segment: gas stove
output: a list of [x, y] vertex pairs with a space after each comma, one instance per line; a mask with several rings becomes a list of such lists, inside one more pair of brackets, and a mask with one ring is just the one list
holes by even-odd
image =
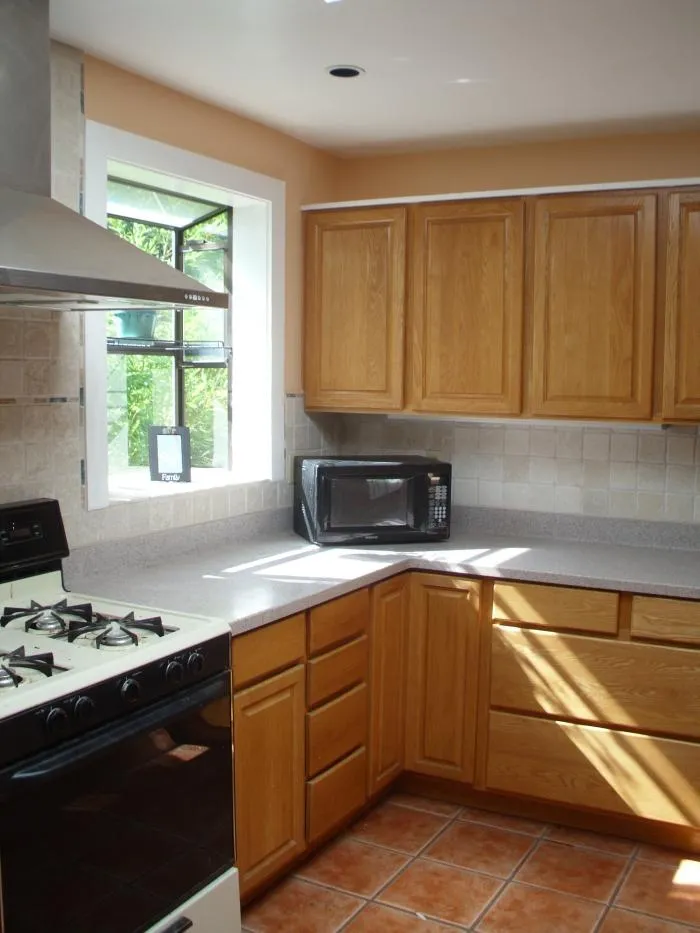
[[[98, 598], [93, 594], [67, 592], [63, 582], [62, 561], [69, 553], [58, 501], [45, 499], [0, 506], [0, 891], [0, 928], [6, 933], [34, 933], [38, 930], [70, 930], [74, 933], [162, 933], [196, 927], [216, 933], [240, 930], [237, 873], [234, 866], [230, 650], [230, 630], [223, 621]], [[36, 875], [44, 879], [37, 895]]]
[[64, 590], [61, 571], [51, 571], [0, 584], [0, 719], [39, 703], [46, 703], [67, 693], [83, 690], [95, 683], [124, 674], [160, 659], [165, 660], [164, 677], [176, 688], [200, 668], [201, 661], [196, 649], [203, 639], [229, 633], [228, 627], [219, 620], [151, 609], [70, 592]]

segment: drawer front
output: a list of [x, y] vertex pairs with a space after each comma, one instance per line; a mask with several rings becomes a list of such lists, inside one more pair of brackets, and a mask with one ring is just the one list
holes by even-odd
[[637, 644], [496, 625], [492, 630], [491, 705], [519, 710], [630, 728], [639, 731], [651, 731], [700, 738], [700, 651], [656, 645]]
[[658, 640], [700, 644], [700, 602], [693, 601], [652, 597], [634, 596], [632, 603], [632, 612], [631, 633], [633, 637]]
[[367, 632], [369, 626], [370, 610], [369, 590], [365, 588], [313, 608], [309, 613], [309, 656], [312, 657]]
[[307, 667], [307, 706], [312, 707], [317, 706], [332, 697], [367, 679], [368, 669], [368, 637], [364, 635], [358, 639], [311, 660]]
[[312, 777], [360, 746], [366, 745], [367, 731], [367, 711], [368, 693], [366, 684], [362, 684], [307, 715], [308, 776]]
[[232, 673], [234, 690], [292, 666], [305, 658], [305, 614], [301, 613], [245, 634], [234, 637], [232, 647]]
[[700, 825], [700, 744], [652, 737], [492, 711], [490, 717], [486, 786], [488, 790], [513, 793], [566, 804], [691, 826]]
[[493, 609], [492, 618], [497, 621], [511, 621], [557, 629], [587, 631], [605, 634], [616, 634], [618, 629], [618, 594], [609, 592], [542, 585], [513, 583], [499, 583], [494, 586]]
[[362, 807], [366, 801], [366, 749], [362, 747], [307, 783], [307, 837], [309, 843], [315, 842]]

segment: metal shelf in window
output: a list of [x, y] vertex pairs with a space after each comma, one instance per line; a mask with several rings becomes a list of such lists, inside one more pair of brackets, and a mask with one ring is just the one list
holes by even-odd
[[110, 352], [126, 354], [171, 355], [177, 354], [181, 356], [180, 366], [185, 367], [219, 367], [226, 366], [230, 359], [232, 350], [221, 341], [187, 341], [118, 337], [107, 337], [107, 347]]

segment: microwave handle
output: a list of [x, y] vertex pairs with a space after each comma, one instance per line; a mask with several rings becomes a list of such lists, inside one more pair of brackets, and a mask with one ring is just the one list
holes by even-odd
[[73, 770], [90, 758], [103, 753], [126, 741], [159, 728], [175, 718], [197, 709], [214, 700], [226, 696], [230, 689], [230, 674], [226, 671], [207, 682], [155, 704], [120, 721], [107, 723], [88, 734], [62, 744], [59, 749], [44, 753], [27, 763], [22, 763], [0, 774], [0, 792], [6, 793], [57, 778]]

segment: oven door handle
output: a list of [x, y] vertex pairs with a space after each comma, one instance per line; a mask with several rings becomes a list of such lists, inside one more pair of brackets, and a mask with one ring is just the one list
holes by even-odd
[[230, 695], [230, 672], [225, 672], [204, 683], [131, 714], [123, 719], [107, 723], [91, 732], [63, 743], [58, 750], [42, 754], [0, 773], [0, 792], [6, 793], [21, 789], [29, 784], [39, 783], [54, 779], [73, 770], [90, 758], [108, 751], [123, 742], [163, 726], [173, 719], [186, 713], [198, 709], [215, 700]]

